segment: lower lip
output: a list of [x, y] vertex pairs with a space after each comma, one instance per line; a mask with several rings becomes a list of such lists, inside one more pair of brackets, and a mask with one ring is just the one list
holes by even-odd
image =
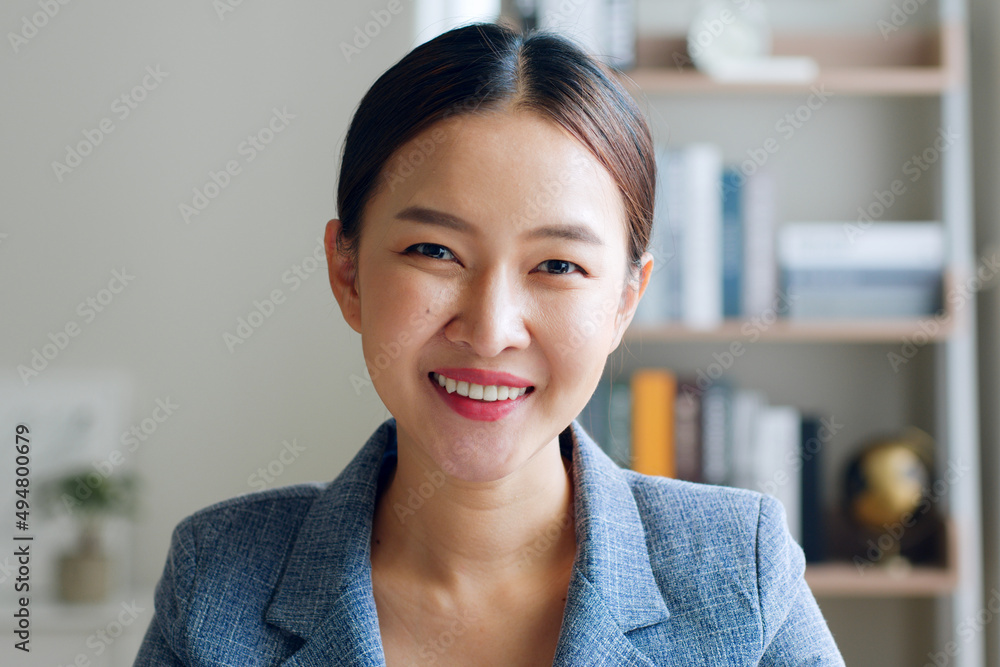
[[467, 398], [460, 395], [456, 392], [450, 393], [436, 381], [429, 377], [427, 378], [442, 399], [450, 408], [463, 417], [478, 421], [496, 421], [506, 416], [521, 405], [524, 399], [531, 395], [530, 391], [513, 400], [508, 399], [493, 401], [485, 401]]

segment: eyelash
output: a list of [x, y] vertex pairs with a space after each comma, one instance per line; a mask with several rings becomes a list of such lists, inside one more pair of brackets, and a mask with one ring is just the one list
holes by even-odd
[[[451, 259], [455, 259], [454, 254], [448, 249], [440, 244], [428, 243], [419, 243], [411, 246], [406, 249], [403, 254], [411, 254], [416, 253], [430, 259], [439, 259], [443, 261], [449, 261], [439, 257], [432, 257], [424, 252], [421, 252], [420, 248], [433, 248], [440, 249], [451, 255]], [[578, 270], [581, 275], [589, 275], [582, 267], [575, 263], [567, 260], [549, 259], [539, 264], [540, 267], [545, 264], [558, 262], [573, 267]], [[573, 271], [568, 271], [564, 273], [552, 273], [549, 275], [568, 275]]]

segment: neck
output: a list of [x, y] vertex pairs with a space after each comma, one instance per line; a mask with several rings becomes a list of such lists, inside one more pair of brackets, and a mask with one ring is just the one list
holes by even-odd
[[451, 588], [480, 587], [484, 581], [498, 583], [537, 575], [541, 576], [572, 563], [576, 546], [572, 508], [573, 490], [567, 462], [562, 458], [557, 437], [518, 469], [502, 479], [488, 482], [465, 482], [435, 470], [433, 464], [422, 460], [407, 448], [399, 451], [395, 473], [377, 506], [372, 537], [373, 561], [388, 567], [398, 565], [415, 570], [424, 581]]

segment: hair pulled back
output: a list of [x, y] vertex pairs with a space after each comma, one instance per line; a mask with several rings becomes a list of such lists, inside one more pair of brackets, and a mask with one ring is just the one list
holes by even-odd
[[656, 177], [655, 155], [649, 127], [637, 104], [609, 69], [562, 36], [540, 30], [521, 33], [501, 24], [475, 23], [448, 31], [412, 50], [388, 70], [369, 89], [358, 106], [345, 139], [338, 185], [337, 204], [341, 227], [337, 248], [356, 261], [364, 211], [368, 202], [386, 187], [392, 187], [399, 175], [385, 170], [400, 148], [439, 121], [456, 115], [493, 111], [530, 110], [561, 125], [593, 154], [611, 175], [624, 201], [628, 262], [635, 269], [649, 242], [653, 217]]

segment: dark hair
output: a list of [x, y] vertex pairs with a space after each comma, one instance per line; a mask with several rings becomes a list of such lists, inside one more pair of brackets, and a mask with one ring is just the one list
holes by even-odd
[[[549, 32], [530, 31], [523, 35], [507, 26], [488, 23], [475, 23], [451, 30], [415, 48], [381, 76], [366, 93], [354, 115], [344, 143], [337, 198], [341, 229], [337, 248], [356, 261], [364, 207], [383, 187], [394, 187], [399, 173], [384, 173], [386, 165], [405, 144], [438, 121], [454, 115], [499, 110], [531, 110], [558, 123], [581, 142], [611, 174], [622, 196], [627, 217], [628, 260], [634, 271], [648, 245], [652, 225], [657, 166], [649, 126], [634, 100], [607, 67], [593, 59], [567, 38]], [[423, 158], [418, 150], [412, 161]]]

